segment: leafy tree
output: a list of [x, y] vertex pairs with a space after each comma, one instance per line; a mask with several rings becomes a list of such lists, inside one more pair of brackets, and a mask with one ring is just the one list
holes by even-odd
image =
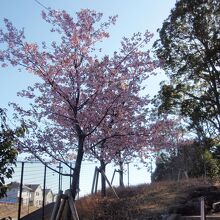
[[219, 175], [220, 169], [218, 158], [215, 157], [215, 154], [211, 148], [209, 148], [213, 145], [209, 145], [207, 141], [205, 146], [201, 146], [200, 142], [195, 141], [190, 143], [179, 146], [179, 148], [175, 149], [170, 149], [166, 151], [161, 152], [157, 157], [156, 164], [156, 168], [153, 174], [152, 179], [153, 181], [170, 180], [177, 180], [180, 173], [186, 172], [188, 176], [192, 178], [204, 176], [211, 177], [216, 177]]
[[190, 128], [195, 129], [200, 137], [210, 136], [219, 138], [220, 124], [220, 1], [216, 0], [179, 0], [169, 16], [164, 22], [160, 32], [160, 39], [154, 43], [154, 48], [157, 55], [163, 64], [163, 68], [169, 79], [168, 83], [163, 82], [159, 94], [155, 99], [155, 103], [159, 108], [159, 113], [167, 112], [180, 115], [185, 116], [189, 119]]
[[[133, 129], [138, 127], [141, 120], [134, 121], [145, 109], [146, 99], [139, 95], [142, 88], [141, 84], [146, 79], [157, 64], [150, 56], [148, 51], [142, 49], [148, 42], [152, 36], [149, 32], [135, 34], [130, 38], [123, 38], [119, 52], [114, 52], [112, 57], [102, 54], [97, 46], [102, 41], [109, 36], [107, 30], [111, 24], [115, 24], [116, 17], [109, 17], [109, 21], [101, 22], [102, 14], [89, 10], [80, 10], [74, 19], [64, 11], [50, 10], [46, 13], [42, 11], [42, 16], [45, 21], [52, 25], [52, 30], [60, 39], [48, 46], [44, 41], [42, 45], [26, 42], [23, 30], [18, 30], [5, 18], [5, 29], [0, 32], [0, 42], [4, 44], [4, 48], [0, 52], [0, 59], [4, 66], [10, 64], [14, 66], [24, 67], [28, 71], [40, 77], [41, 81], [18, 94], [31, 100], [30, 109], [25, 109], [16, 104], [12, 104], [17, 112], [17, 117], [25, 121], [29, 133], [22, 143], [23, 151], [30, 152], [42, 162], [46, 155], [56, 161], [61, 161], [68, 165], [68, 155], [75, 154], [75, 166], [73, 171], [72, 194], [75, 199], [79, 181], [81, 165], [85, 152], [94, 151], [94, 146], [103, 148], [101, 143], [108, 141], [109, 148], [113, 149], [114, 145], [109, 143], [118, 137], [126, 135], [128, 139], [136, 134], [130, 135], [124, 125], [118, 121], [121, 129], [115, 129], [114, 122], [109, 128], [109, 132], [103, 132], [106, 124], [110, 124], [115, 113], [118, 109], [122, 109], [130, 122]], [[112, 150], [112, 155], [116, 151]]]
[[0, 108], [0, 159], [0, 198], [5, 196], [6, 194], [7, 187], [5, 185], [5, 179], [13, 178], [12, 177], [12, 175], [14, 171], [13, 166], [14, 165], [16, 165], [16, 160], [18, 152], [16, 149], [16, 138], [23, 133], [23, 129], [20, 128], [13, 130], [9, 128], [6, 122], [6, 115], [4, 110]]
[[220, 166], [217, 158], [214, 158], [213, 154], [209, 151], [207, 149], [204, 153], [203, 158], [204, 156], [205, 165], [205, 169], [206, 173], [204, 173], [208, 176], [213, 177], [217, 177], [219, 174], [220, 170]]

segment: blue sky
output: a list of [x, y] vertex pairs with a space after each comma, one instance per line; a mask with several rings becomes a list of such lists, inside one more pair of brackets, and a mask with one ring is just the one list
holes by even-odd
[[[79, 11], [80, 9], [87, 8], [95, 10], [104, 13], [104, 16], [118, 15], [117, 24], [110, 29], [110, 38], [102, 44], [106, 54], [111, 53], [119, 48], [121, 38], [124, 36], [130, 36], [136, 32], [143, 32], [147, 29], [155, 35], [151, 42], [151, 43], [158, 38], [156, 30], [162, 26], [164, 19], [168, 17], [170, 11], [175, 5], [176, 0], [96, 0], [38, 0], [46, 6], [55, 9], [65, 10], [74, 16], [75, 12]], [[12, 21], [15, 26], [19, 28], [24, 27], [26, 35], [28, 40], [36, 42], [51, 40], [51, 34], [48, 30], [48, 26], [41, 18], [41, 12], [43, 9], [35, 0], [1, 0], [0, 15], [0, 29], [3, 25], [3, 18], [7, 18]], [[7, 108], [7, 102], [18, 102], [25, 105], [25, 101], [17, 98], [16, 93], [33, 83], [38, 79], [23, 71], [19, 72], [16, 68], [0, 68], [0, 107]], [[159, 75], [148, 81], [148, 93], [155, 94], [158, 88], [158, 84], [160, 80], [164, 79], [164, 74]], [[133, 184], [146, 182], [149, 175], [146, 178], [146, 169], [144, 171], [134, 178]]]
[[[163, 21], [169, 14], [170, 10], [174, 7], [176, 0], [137, 0], [139, 1], [131, 0], [112, 0], [110, 1], [104, 0], [40, 0], [44, 5], [56, 9], [65, 10], [74, 16], [75, 12], [76, 12], [83, 8], [87, 8], [102, 12], [105, 16], [118, 15], [117, 24], [110, 29], [110, 38], [103, 43], [104, 52], [108, 54], [119, 48], [121, 38], [124, 36], [130, 36], [135, 32], [143, 32], [147, 29], [155, 35], [151, 42], [152, 43], [158, 36], [156, 30], [161, 27]], [[15, 26], [19, 28], [24, 27], [26, 35], [28, 40], [36, 42], [40, 42], [46, 40], [50, 40], [52, 36], [48, 31], [48, 26], [41, 18], [41, 11], [44, 9], [34, 0], [24, 0], [20, 1], [10, 0], [1, 0], [0, 15], [0, 27], [3, 27], [3, 18], [5, 17], [12, 21]], [[25, 101], [17, 98], [16, 93], [36, 81], [37, 79], [31, 75], [22, 71], [23, 72], [18, 72], [16, 68], [0, 68], [0, 92], [1, 96], [0, 103], [0, 107], [7, 107], [7, 103], [12, 101], [25, 102]], [[162, 75], [158, 75], [157, 77], [149, 81], [148, 86], [149, 93], [155, 93], [158, 88], [158, 83], [163, 77]]]

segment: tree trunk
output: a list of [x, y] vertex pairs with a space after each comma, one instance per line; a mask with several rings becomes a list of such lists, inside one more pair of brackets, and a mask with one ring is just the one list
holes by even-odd
[[[104, 198], [106, 195], [106, 180], [104, 176], [102, 174], [101, 177], [101, 194]], [[100, 169], [102, 171], [105, 173], [106, 167], [106, 165], [104, 161], [102, 160], [101, 159], [100, 164], [101, 164]]]
[[82, 134], [79, 138], [78, 145], [78, 149], [77, 156], [74, 169], [73, 174], [73, 176], [71, 190], [74, 201], [75, 199], [79, 189], [79, 182], [81, 166], [83, 158], [84, 153], [83, 146], [85, 138]]
[[[84, 152], [83, 148], [85, 137], [84, 135], [80, 135], [79, 137], [78, 144], [77, 158], [76, 159], [75, 166], [74, 168], [72, 177], [71, 192], [73, 200], [75, 200], [76, 197], [79, 190], [79, 182], [81, 166], [83, 158]], [[66, 202], [66, 203], [63, 214], [63, 220], [73, 220], [73, 219], [70, 208], [68, 202]]]
[[120, 169], [119, 170], [119, 183], [120, 187], [124, 187], [123, 174], [123, 162], [119, 162]]

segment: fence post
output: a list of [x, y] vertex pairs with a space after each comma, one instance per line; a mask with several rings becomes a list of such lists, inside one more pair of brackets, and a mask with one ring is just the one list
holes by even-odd
[[72, 163], [70, 161], [70, 188], [71, 190], [72, 180]]
[[61, 169], [62, 174], [61, 172], [61, 191], [63, 187], [63, 166]]
[[43, 202], [42, 207], [42, 220], [44, 220], [45, 210], [45, 202], [46, 188], [46, 165], [45, 163], [44, 172], [44, 176], [43, 191], [43, 200], [42, 204]]
[[129, 177], [130, 179], [129, 174], [130, 174], [129, 171], [129, 163], [127, 163], [127, 169], [128, 181], [128, 188], [130, 183], [129, 182]]
[[23, 183], [24, 168], [24, 162], [22, 162], [21, 165], [22, 165], [21, 168], [21, 176], [20, 181], [20, 185], [19, 189], [20, 188], [19, 195], [19, 199], [18, 214], [18, 220], [20, 220], [21, 213], [21, 209], [22, 197]]
[[206, 198], [202, 197], [200, 199], [200, 206], [201, 220], [206, 220], [205, 211], [205, 199]]
[[61, 168], [62, 170], [61, 162], [59, 162], [59, 166], [56, 167], [59, 169], [59, 185], [58, 192], [62, 190], [62, 184], [61, 181], [62, 181], [61, 177], [62, 179], [61, 174]]

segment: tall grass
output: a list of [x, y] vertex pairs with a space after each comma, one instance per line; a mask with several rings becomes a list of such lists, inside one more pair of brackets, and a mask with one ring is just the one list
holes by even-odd
[[158, 183], [140, 185], [131, 187], [123, 188], [117, 188], [116, 190], [118, 195], [120, 199], [115, 198], [114, 194], [108, 189], [107, 196], [108, 197], [102, 198], [99, 193], [95, 196], [88, 196], [84, 197], [77, 201], [76, 205], [79, 214], [80, 220], [122, 220], [126, 220], [133, 219], [131, 220], [146, 219], [156, 219], [158, 220], [162, 218], [162, 215], [167, 213], [170, 207], [187, 199], [187, 197], [195, 188], [202, 187], [208, 187], [213, 186], [213, 181], [208, 180], [199, 178], [201, 179], [195, 179], [183, 180], [178, 182], [170, 181], [156, 182]]

